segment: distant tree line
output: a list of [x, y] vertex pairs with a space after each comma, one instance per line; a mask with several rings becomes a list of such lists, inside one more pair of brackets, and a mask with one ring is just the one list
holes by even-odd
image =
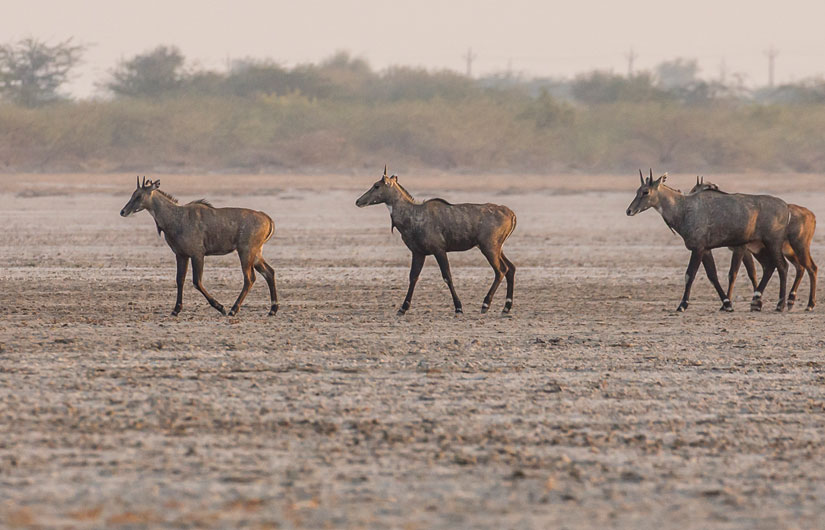
[[674, 171], [825, 171], [825, 80], [811, 80], [772, 88], [748, 89], [739, 77], [725, 83], [700, 79], [697, 61], [678, 58], [628, 77], [605, 71], [587, 72], [570, 79], [527, 79], [510, 75], [492, 75], [476, 80], [455, 72], [398, 66], [375, 72], [365, 60], [340, 52], [319, 63], [286, 67], [268, 59], [235, 59], [224, 72], [194, 68], [175, 46], [161, 46], [118, 62], [98, 84], [109, 97], [73, 101], [61, 91], [83, 57], [86, 47], [71, 40], [50, 44], [31, 38], [0, 46], [0, 171], [99, 171], [159, 168], [172, 172], [207, 169], [312, 171], [370, 167], [391, 160], [401, 166], [465, 171], [614, 172], [653, 164]]
[[[651, 71], [643, 71], [629, 77], [606, 71], [594, 71], [581, 74], [570, 80], [514, 78], [510, 76], [496, 75], [476, 80], [451, 71], [435, 71], [399, 66], [376, 72], [362, 59], [340, 51], [319, 64], [306, 64], [288, 68], [270, 60], [248, 59], [234, 60], [227, 72], [187, 69], [184, 55], [175, 46], [159, 46], [154, 49], [120, 61], [99, 84], [115, 97], [154, 98], [192, 94], [247, 97], [263, 94], [286, 94], [299, 93], [310, 99], [363, 100], [427, 100], [436, 97], [451, 100], [477, 96], [484, 90], [507, 92], [515, 98], [519, 92], [535, 98], [550, 96], [559, 100], [585, 104], [600, 104], [618, 102], [676, 101], [692, 104], [722, 100], [787, 103], [825, 103], [825, 79], [812, 79], [773, 88], [747, 89], [740, 76], [731, 83], [701, 80], [697, 60], [680, 58], [660, 63]], [[79, 63], [87, 47], [75, 43], [71, 39], [51, 45], [33, 38], [26, 38], [17, 42], [0, 45], [0, 96], [7, 101], [29, 107], [34, 107], [66, 99], [59, 91]]]

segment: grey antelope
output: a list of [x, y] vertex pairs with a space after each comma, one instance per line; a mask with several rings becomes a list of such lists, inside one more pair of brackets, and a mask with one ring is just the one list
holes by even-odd
[[[810, 254], [810, 245], [815, 231], [816, 223], [815, 215], [809, 209], [793, 204], [788, 204], [790, 215], [785, 241], [783, 245], [783, 254], [795, 268], [795, 278], [788, 294], [788, 310], [792, 308], [795, 303], [799, 286], [806, 271], [808, 275], [810, 284], [810, 292], [806, 310], [813, 310], [816, 304], [817, 267]], [[769, 265], [769, 259], [764, 249], [758, 249], [755, 255], [746, 246], [731, 248], [733, 252], [728, 278], [729, 282], [727, 296], [731, 298], [734, 285], [740, 266], [743, 262], [754, 289], [759, 285], [753, 258], [755, 256], [764, 269]], [[704, 178], [697, 177], [696, 185], [691, 189], [690, 194], [699, 193], [705, 191], [714, 191], [723, 193], [716, 184], [704, 181]]]
[[270, 316], [276, 314], [278, 307], [274, 271], [262, 257], [262, 247], [274, 234], [274, 224], [271, 218], [262, 212], [240, 208], [216, 208], [203, 199], [180, 206], [175, 198], [159, 189], [160, 182], [143, 178], [143, 182], [138, 180], [136, 190], [119, 214], [124, 217], [145, 209], [153, 216], [159, 236], [162, 232], [166, 241], [176, 255], [177, 263], [177, 300], [171, 315], [177, 316], [182, 307], [182, 293], [189, 260], [192, 264], [194, 287], [202, 293], [212, 307], [226, 316], [225, 308], [207, 292], [202, 283], [204, 257], [208, 255], [224, 255], [234, 251], [238, 252], [244, 277], [243, 288], [228, 315], [235, 316], [255, 279], [253, 268], [263, 275], [269, 285], [271, 300]]
[[652, 207], [660, 213], [669, 228], [681, 236], [691, 255], [685, 278], [685, 290], [677, 311], [684, 311], [688, 307], [690, 291], [700, 262], [704, 265], [708, 277], [723, 302], [722, 310], [733, 311], [730, 299], [719, 283], [711, 250], [720, 247], [737, 247], [746, 245], [754, 250], [764, 248], [768, 266], [762, 280], [756, 289], [751, 306], [752, 311], [761, 309], [761, 296], [774, 268], [779, 269], [780, 283], [780, 295], [776, 310], [781, 312], [785, 307], [787, 264], [782, 253], [790, 215], [788, 205], [776, 197], [761, 195], [729, 194], [713, 192], [686, 195], [665, 185], [666, 174], [653, 181], [652, 169], [647, 181], [640, 172], [641, 184], [625, 213], [630, 217]]
[[507, 278], [507, 293], [503, 313], [510, 313], [513, 301], [515, 267], [502, 252], [502, 245], [516, 227], [516, 216], [508, 207], [492, 204], [453, 204], [438, 198], [417, 202], [400, 184], [396, 176], [388, 177], [385, 165], [383, 177], [376, 182], [355, 202], [360, 207], [383, 203], [387, 205], [391, 218], [391, 228], [398, 228], [404, 242], [412, 254], [408, 291], [398, 314], [403, 315], [409, 309], [414, 289], [427, 255], [434, 255], [440, 267], [443, 278], [451, 292], [456, 314], [463, 313], [462, 305], [454, 287], [447, 256], [448, 252], [465, 251], [477, 246], [489, 262], [494, 272], [494, 280], [482, 304], [481, 312], [486, 313], [503, 278]]

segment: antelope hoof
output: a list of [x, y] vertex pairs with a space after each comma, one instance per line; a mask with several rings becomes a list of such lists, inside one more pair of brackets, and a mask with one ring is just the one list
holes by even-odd
[[456, 307], [455, 309], [455, 313], [456, 315], [463, 314], [463, 308], [461, 307]]
[[181, 309], [176, 307], [171, 313], [171, 316], [178, 316], [179, 313]]
[[481, 309], [481, 313], [484, 314], [488, 312], [489, 308], [489, 303], [485, 302], [482, 305]]
[[231, 317], [236, 315], [238, 311], [238, 309], [236, 308], [232, 308], [229, 312], [228, 316], [230, 316]]
[[688, 303], [686, 302], [682, 302], [677, 308], [676, 312], [680, 312], [679, 313], [683, 312], [687, 309], [688, 305]]
[[223, 315], [226, 316], [227, 314], [225, 309], [222, 305], [218, 304], [215, 308], [216, 309]]
[[507, 306], [505, 306], [502, 310], [502, 314], [504, 315], [508, 315], [510, 312], [511, 308]]
[[406, 311], [405, 309], [401, 308], [397, 310], [396, 316], [401, 317], [405, 315]]
[[268, 312], [268, 316], [272, 316], [276, 315], [277, 312], [279, 307], [277, 304], [273, 304], [269, 313]]
[[815, 306], [815, 304], [810, 304], [806, 307], [805, 311], [813, 311]]
[[762, 303], [761, 299], [755, 299], [751, 301], [750, 310], [753, 312], [762, 310]]
[[722, 305], [720, 309], [720, 311], [733, 312], [734, 310], [732, 304], [729, 300], [724, 300]]
[[786, 303], [784, 301], [780, 301], [777, 305], [776, 310], [778, 312], [782, 312], [784, 311], [786, 307]]

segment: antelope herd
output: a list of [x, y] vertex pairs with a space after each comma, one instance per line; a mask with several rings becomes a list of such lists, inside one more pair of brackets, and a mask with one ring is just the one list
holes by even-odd
[[[809, 253], [816, 222], [812, 211], [768, 195], [753, 195], [723, 192], [718, 186], [697, 177], [696, 184], [687, 195], [666, 185], [667, 173], [654, 180], [652, 169], [646, 179], [640, 170], [640, 186], [625, 213], [631, 217], [650, 208], [657, 210], [672, 231], [681, 236], [691, 253], [685, 277], [685, 289], [677, 311], [685, 311], [689, 304], [691, 288], [701, 262], [722, 303], [721, 311], [733, 311], [732, 290], [742, 262], [755, 289], [750, 310], [761, 311], [763, 293], [774, 272], [778, 271], [780, 290], [776, 311], [793, 308], [804, 271], [809, 275], [810, 291], [806, 311], [815, 308], [817, 267]], [[502, 314], [508, 314], [513, 306], [515, 266], [503, 253], [502, 246], [516, 228], [516, 216], [508, 207], [494, 204], [452, 204], [438, 197], [418, 203], [398, 181], [397, 175], [389, 176], [385, 165], [383, 176], [355, 201], [358, 208], [383, 203], [389, 210], [392, 230], [397, 229], [412, 255], [407, 295], [397, 313], [402, 316], [409, 310], [414, 289], [427, 255], [434, 255], [452, 297], [456, 315], [464, 312], [453, 283], [447, 253], [479, 248], [493, 269], [494, 278], [480, 311], [486, 313], [502, 280], [506, 278], [507, 292]], [[271, 301], [270, 316], [278, 312], [274, 270], [263, 258], [262, 247], [274, 234], [274, 223], [266, 213], [242, 208], [216, 208], [203, 199], [180, 206], [175, 198], [159, 189], [160, 182], [143, 178], [120, 213], [124, 217], [145, 209], [149, 212], [177, 259], [177, 297], [172, 316], [178, 315], [182, 308], [182, 294], [189, 260], [192, 264], [194, 285], [214, 308], [226, 316], [226, 310], [202, 285], [204, 256], [238, 252], [244, 277], [243, 288], [228, 314], [236, 315], [255, 279], [255, 270], [263, 275], [269, 285]], [[719, 283], [712, 250], [727, 246], [732, 252], [727, 292]], [[788, 258], [797, 273], [788, 294], [786, 286]], [[762, 266], [762, 279], [758, 283], [753, 257]]]

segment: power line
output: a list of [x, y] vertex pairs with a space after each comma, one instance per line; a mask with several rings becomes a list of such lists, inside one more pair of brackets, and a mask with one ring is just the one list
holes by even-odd
[[631, 47], [629, 51], [625, 56], [628, 62], [628, 78], [632, 78], [634, 71], [634, 61], [638, 56], [632, 47]]
[[768, 75], [769, 87], [774, 87], [774, 79], [775, 59], [779, 52], [772, 46], [764, 53], [768, 58]]
[[466, 61], [466, 77], [472, 77], [472, 64], [474, 60], [478, 57], [473, 53], [472, 48], [468, 48], [467, 53], [463, 57]]

